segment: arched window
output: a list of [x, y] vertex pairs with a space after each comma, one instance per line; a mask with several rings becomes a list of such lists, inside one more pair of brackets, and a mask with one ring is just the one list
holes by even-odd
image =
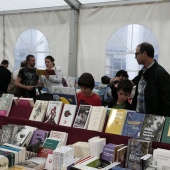
[[45, 66], [44, 58], [48, 55], [49, 55], [49, 46], [46, 37], [39, 31], [35, 29], [29, 29], [25, 31], [21, 33], [21, 34], [17, 40], [15, 47], [15, 63], [14, 70], [19, 69], [20, 65], [21, 62], [25, 60], [27, 55], [29, 54], [33, 54], [35, 56], [36, 60], [36, 67], [39, 68], [44, 68]]
[[153, 33], [146, 27], [141, 25], [135, 24], [130, 24], [132, 25], [127, 25], [119, 29], [114, 33], [113, 34], [109, 40], [106, 49], [105, 72], [105, 75], [107, 75], [112, 78], [113, 77], [115, 77], [116, 72], [121, 69], [125, 70], [127, 71], [129, 75], [129, 79], [133, 79], [137, 74], [138, 72], [142, 67], [143, 66], [139, 66], [135, 58], [135, 53], [137, 45], [143, 42], [147, 42], [151, 43], [154, 47], [155, 51], [155, 55], [154, 57], [157, 61], [159, 52], [158, 45], [157, 41]]

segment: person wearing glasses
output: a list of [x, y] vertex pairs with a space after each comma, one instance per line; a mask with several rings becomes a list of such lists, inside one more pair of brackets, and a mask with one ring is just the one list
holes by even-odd
[[168, 72], [160, 65], [157, 62], [154, 58], [154, 49], [152, 45], [147, 42], [142, 42], [144, 43], [139, 44], [136, 49], [135, 57], [139, 65], [143, 65], [144, 67], [140, 70], [138, 74], [132, 81], [136, 87], [136, 89], [134, 97], [132, 101], [132, 104], [136, 107], [136, 111], [142, 113], [159, 115], [168, 116], [169, 113], [170, 115], [170, 76]]

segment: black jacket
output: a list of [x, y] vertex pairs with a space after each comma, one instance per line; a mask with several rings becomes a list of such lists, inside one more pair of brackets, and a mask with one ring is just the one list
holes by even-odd
[[143, 75], [146, 82], [146, 86], [144, 92], [145, 101], [145, 105], [146, 113], [149, 114], [161, 115], [166, 116], [170, 116], [170, 76], [166, 70], [155, 61], [155, 62], [150, 68], [146, 70], [144, 74], [143, 73], [143, 69], [139, 71], [139, 74], [132, 80], [133, 82], [136, 86], [136, 90], [135, 95], [132, 101], [132, 103], [136, 109], [137, 102], [138, 88], [138, 84], [141, 77]]

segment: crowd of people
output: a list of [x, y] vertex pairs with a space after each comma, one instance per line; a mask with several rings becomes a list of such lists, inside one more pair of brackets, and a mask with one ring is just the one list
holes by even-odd
[[[77, 102], [78, 106], [81, 104], [96, 106], [107, 106], [111, 108], [134, 110], [141, 113], [153, 114], [167, 116], [170, 111], [170, 76], [168, 72], [160, 65], [157, 62], [154, 58], [154, 47], [149, 43], [145, 42], [138, 45], [136, 49], [135, 57], [139, 65], [143, 65], [143, 67], [138, 74], [133, 80], [128, 80], [129, 76], [126, 70], [119, 70], [116, 74], [114, 78], [106, 76], [101, 77], [101, 83], [98, 87], [98, 95], [93, 90], [95, 86], [95, 81], [91, 73], [84, 73], [79, 77], [78, 82], [78, 86], [80, 87], [80, 91], [77, 95]], [[7, 59], [2, 61], [0, 67], [0, 94], [9, 92], [8, 91], [11, 84], [15, 87], [15, 95], [19, 97], [36, 97], [36, 87], [43, 88], [45, 84], [48, 94], [52, 94], [52, 86], [63, 86], [62, 82], [63, 76], [61, 70], [59, 66], [55, 66], [55, 59], [51, 56], [47, 56], [45, 59], [46, 70], [54, 70], [55, 74], [53, 75], [49, 75], [48, 72], [43, 76], [39, 76], [36, 74], [35, 61], [35, 57], [32, 55], [27, 55], [26, 60], [21, 63], [21, 68], [17, 70], [12, 74], [8, 69], [8, 63]], [[135, 85], [136, 89], [133, 99], [131, 97], [132, 89]]]

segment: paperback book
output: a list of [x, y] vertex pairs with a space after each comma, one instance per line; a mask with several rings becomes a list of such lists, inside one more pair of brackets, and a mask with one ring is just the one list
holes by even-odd
[[77, 128], [86, 129], [89, 121], [89, 119], [91, 112], [92, 106], [88, 105], [80, 105], [78, 111], [74, 122], [73, 127]]
[[154, 115], [150, 114], [146, 114], [145, 117], [141, 132], [140, 137], [141, 139], [154, 141], [158, 141], [158, 142], [160, 141], [163, 129], [165, 117], [163, 116]]

